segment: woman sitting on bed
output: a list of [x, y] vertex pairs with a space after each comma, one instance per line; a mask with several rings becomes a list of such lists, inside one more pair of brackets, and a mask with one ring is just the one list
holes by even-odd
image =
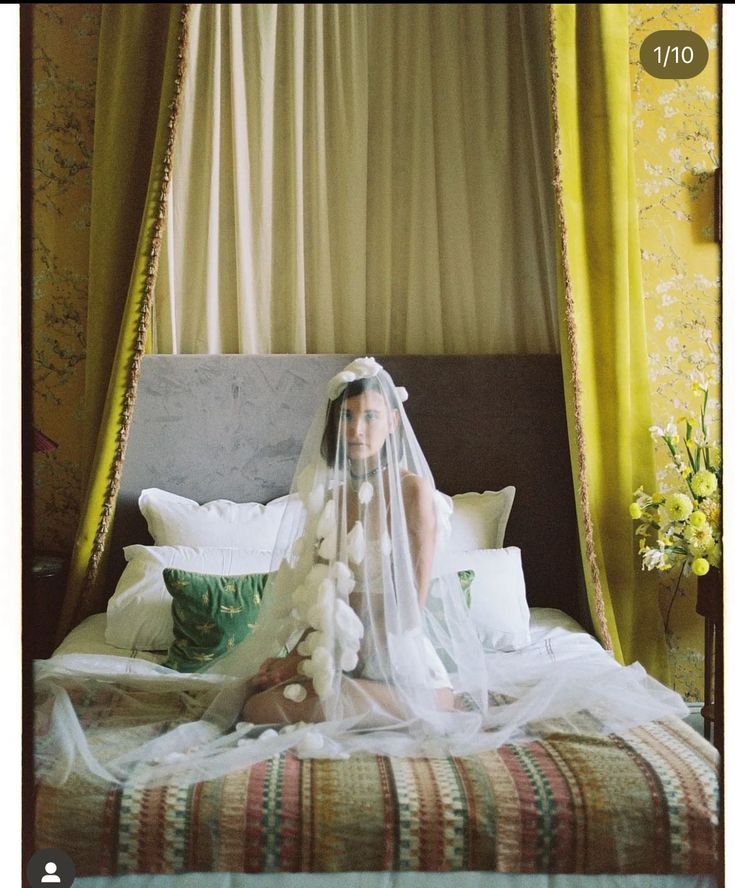
[[248, 734], [248, 725], [311, 725], [332, 753], [363, 750], [423, 754], [427, 748], [470, 751], [546, 734], [549, 730], [610, 731], [643, 717], [658, 717], [681, 709], [680, 697], [647, 677], [639, 665], [623, 669], [594, 642], [587, 658], [551, 663], [543, 656], [516, 656], [483, 650], [457, 575], [431, 576], [435, 550], [449, 530], [447, 497], [437, 492], [430, 471], [402, 405], [407, 396], [373, 358], [359, 358], [329, 381], [326, 395], [305, 441], [275, 549], [288, 554], [268, 580], [257, 625], [244, 642], [207, 670], [244, 678], [239, 698], [241, 730]]
[[[284, 570], [274, 590], [281, 597], [283, 582], [294, 591], [290, 615], [297, 638], [287, 656], [267, 659], [250, 682], [242, 717], [255, 723], [318, 722], [338, 707], [341, 715], [362, 716], [364, 726], [385, 725], [417, 715], [424, 709], [442, 711], [454, 708], [454, 696], [448, 671], [426, 632], [424, 609], [428, 597], [437, 531], [437, 495], [428, 469], [409, 430], [398, 392], [388, 374], [371, 358], [358, 359], [330, 382], [327, 416], [319, 454], [310, 453], [307, 445], [301, 467], [306, 483], [301, 483], [299, 502], [306, 508], [306, 525], [299, 546], [303, 552], [293, 571]], [[461, 643], [474, 645], [480, 658], [481, 653], [455, 576], [441, 590], [436, 583], [431, 591], [444, 612], [443, 596], [455, 596], [454, 633], [462, 630]]]
[[[581, 631], [565, 649], [540, 644], [509, 653], [483, 650], [457, 575], [432, 576], [435, 552], [449, 528], [447, 498], [438, 492], [402, 405], [407, 396], [373, 358], [360, 358], [330, 380], [324, 400], [305, 441], [277, 539], [275, 559], [254, 629], [240, 644], [201, 673], [185, 674], [151, 664], [122, 662], [110, 673], [99, 674], [96, 663], [40, 663], [37, 685], [41, 730], [36, 769], [42, 780], [59, 783], [75, 770], [116, 782], [139, 772], [150, 786], [175, 778], [182, 785], [225, 774], [293, 748], [300, 754], [339, 757], [358, 752], [413, 756], [466, 754], [562, 732], [606, 733], [687, 711], [679, 696], [647, 676], [638, 663], [623, 668], [593, 639]], [[99, 713], [87, 712], [80, 722], [75, 707], [86, 678], [104, 686]], [[118, 704], [127, 716], [100, 730]]]

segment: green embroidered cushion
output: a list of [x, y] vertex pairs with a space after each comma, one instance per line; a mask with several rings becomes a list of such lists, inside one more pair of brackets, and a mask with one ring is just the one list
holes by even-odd
[[174, 640], [163, 665], [181, 672], [194, 672], [208, 665], [231, 649], [248, 635], [256, 620], [264, 587], [268, 574], [253, 574], [226, 576], [197, 573], [178, 568], [165, 568], [163, 572], [164, 583], [173, 600], [172, 605]]

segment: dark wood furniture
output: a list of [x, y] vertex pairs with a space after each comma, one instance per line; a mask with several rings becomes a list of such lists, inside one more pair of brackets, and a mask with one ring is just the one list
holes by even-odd
[[705, 664], [703, 717], [704, 721], [704, 734], [723, 755], [723, 701], [723, 585], [721, 572], [713, 568], [704, 576], [698, 578], [696, 612], [705, 618], [704, 635], [704, 656]]

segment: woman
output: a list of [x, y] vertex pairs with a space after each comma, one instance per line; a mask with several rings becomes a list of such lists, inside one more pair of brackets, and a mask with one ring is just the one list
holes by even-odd
[[[365, 713], [364, 725], [377, 725], [410, 717], [412, 708], [401, 691], [430, 689], [437, 709], [450, 711], [455, 703], [448, 672], [424, 630], [421, 614], [428, 595], [437, 529], [435, 490], [425, 467], [407, 458], [406, 425], [392, 379], [372, 358], [355, 361], [328, 385], [330, 396], [320, 453], [330, 477], [331, 497], [327, 496], [314, 529], [313, 564], [342, 566], [351, 590], [333, 600], [361, 635], [357, 651], [343, 639], [324, 638], [324, 615], [315, 615], [318, 625], [307, 625], [287, 656], [268, 659], [249, 683], [242, 717], [257, 724], [325, 720], [325, 709], [308, 670], [315, 653], [333, 664], [336, 648], [341, 655], [341, 704], [352, 714]], [[416, 656], [409, 676], [396, 677], [390, 647], [412, 645]], [[363, 534], [364, 552], [349, 552], [350, 541]], [[314, 495], [313, 489], [301, 493], [307, 503]]]
[[[252, 676], [245, 685], [242, 719], [253, 724], [327, 723], [337, 731], [361, 732], [371, 728], [402, 727], [410, 736], [479, 729], [486, 698], [483, 655], [457, 576], [431, 579], [437, 535], [448, 527], [448, 499], [436, 492], [431, 474], [403, 409], [405, 390], [396, 388], [388, 373], [372, 358], [357, 359], [327, 383], [326, 410], [320, 410], [305, 442], [297, 471], [291, 503], [276, 548], [290, 553], [265, 591], [262, 615], [247, 642], [211, 667], [212, 672]], [[280, 655], [256, 661], [249, 652], [265, 652], [264, 641], [271, 638]], [[455, 690], [464, 695], [462, 708], [455, 708]]]

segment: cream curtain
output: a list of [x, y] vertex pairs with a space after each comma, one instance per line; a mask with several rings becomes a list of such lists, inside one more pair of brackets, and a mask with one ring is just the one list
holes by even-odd
[[184, 86], [163, 252], [155, 299], [153, 350], [169, 353], [389, 352], [393, 353], [558, 352], [551, 148], [547, 70], [547, 34], [544, 5], [496, 4], [193, 4], [190, 11], [189, 63]]

